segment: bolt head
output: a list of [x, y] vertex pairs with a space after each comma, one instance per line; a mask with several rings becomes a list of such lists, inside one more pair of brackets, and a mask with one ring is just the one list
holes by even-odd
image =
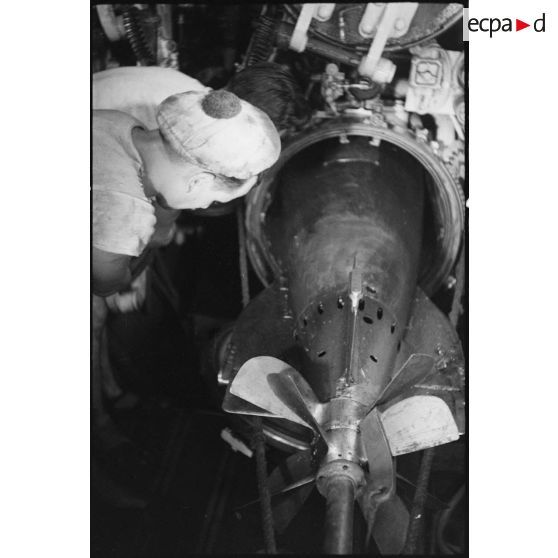
[[394, 28], [398, 31], [400, 31], [404, 29], [405, 27], [405, 20], [402, 18], [397, 18], [394, 23]]
[[325, 70], [326, 74], [330, 76], [334, 76], [338, 74], [339, 72], [339, 67], [334, 63], [328, 63], [326, 66]]

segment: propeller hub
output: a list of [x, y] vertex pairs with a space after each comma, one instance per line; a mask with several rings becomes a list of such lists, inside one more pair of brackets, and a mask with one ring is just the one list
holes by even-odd
[[363, 469], [354, 462], [343, 459], [336, 459], [338, 460], [328, 462], [320, 468], [317, 477], [317, 487], [319, 492], [325, 497], [328, 491], [328, 486], [331, 481], [339, 477], [345, 477], [351, 480], [354, 486], [355, 492], [365, 484], [365, 475]]
[[333, 399], [325, 406], [325, 410], [323, 424], [323, 429], [328, 448], [326, 462], [332, 462], [341, 459], [359, 464], [363, 462], [365, 458], [362, 449], [362, 445], [360, 439], [360, 434], [359, 423], [367, 409], [357, 402], [351, 399], [342, 397]]

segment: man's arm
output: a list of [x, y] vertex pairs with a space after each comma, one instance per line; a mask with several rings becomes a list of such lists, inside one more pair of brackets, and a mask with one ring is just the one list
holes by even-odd
[[130, 268], [130, 256], [109, 252], [93, 247], [92, 256], [93, 284], [93, 293], [99, 296], [105, 297], [109, 295], [123, 290], [130, 286], [132, 278]]
[[163, 208], [156, 204], [154, 208], [155, 211], [156, 223], [154, 232], [150, 239], [149, 244], [150, 247], [154, 247], [165, 246], [171, 242], [175, 231], [174, 223], [180, 214], [180, 210], [168, 210]]
[[121, 67], [103, 71], [93, 74], [92, 87], [92, 101], [93, 109], [105, 109], [122, 111], [135, 117], [150, 130], [158, 128], [156, 117], [158, 105], [169, 96], [186, 91], [199, 91], [210, 90], [197, 80], [171, 68], [163, 68], [156, 66], [148, 67]]

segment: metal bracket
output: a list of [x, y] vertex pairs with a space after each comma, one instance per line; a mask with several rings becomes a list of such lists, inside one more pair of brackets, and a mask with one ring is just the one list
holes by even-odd
[[[386, 83], [392, 80], [395, 70], [395, 65], [386, 59], [380, 64], [383, 51], [389, 38], [401, 36], [406, 33], [418, 7], [417, 3], [392, 4], [390, 3], [380, 8], [374, 4], [368, 4], [359, 25], [359, 33], [367, 38], [375, 35], [367, 54], [361, 61], [359, 68], [359, 73], [365, 76], [372, 77], [377, 68], [381, 67], [381, 75], [378, 81]], [[377, 11], [381, 9], [381, 14]]]
[[393, 28], [394, 22], [397, 16], [399, 8], [397, 4], [388, 4], [384, 9], [373, 40], [371, 43], [368, 53], [363, 57], [359, 66], [359, 74], [371, 77], [379, 62], [385, 46]]
[[[385, 8], [385, 3], [368, 3], [360, 22], [358, 31], [363, 37], [368, 38], [372, 37], [378, 26], [379, 21]], [[397, 18], [395, 19], [391, 30], [390, 37], [400, 38], [407, 33], [418, 7], [418, 3], [402, 3], [397, 4], [398, 10]]]
[[298, 52], [303, 52], [305, 49], [308, 41], [307, 32], [311, 22], [319, 6], [315, 4], [308, 4], [303, 4], [303, 5], [291, 37], [289, 47]]
[[321, 22], [327, 22], [331, 17], [335, 8], [335, 3], [325, 3], [317, 4], [305, 3], [302, 7], [290, 40], [289, 47], [298, 52], [304, 52], [308, 41], [307, 33], [313, 18]]

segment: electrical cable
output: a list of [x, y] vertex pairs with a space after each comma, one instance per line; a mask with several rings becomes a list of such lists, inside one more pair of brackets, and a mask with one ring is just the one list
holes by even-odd
[[243, 206], [241, 203], [237, 208], [237, 224], [239, 247], [239, 263], [241, 283], [242, 299], [242, 305], [244, 309], [247, 306], [250, 300], [247, 253], [246, 248], [246, 238], [244, 228], [244, 215]]
[[443, 535], [452, 514], [463, 497], [465, 493], [465, 485], [462, 485], [448, 503], [448, 508], [441, 513], [436, 527], [436, 541], [438, 548], [442, 553], [442, 554], [449, 555], [460, 553], [462, 550], [444, 541]]
[[428, 494], [428, 486], [435, 448], [427, 448], [423, 453], [417, 483], [417, 489], [415, 493], [411, 509], [410, 520], [405, 543], [402, 553], [404, 555], [413, 555], [417, 553], [417, 548], [419, 540], [426, 499]]
[[273, 517], [271, 503], [271, 497], [267, 483], [267, 467], [265, 451], [265, 438], [262, 427], [262, 421], [261, 417], [254, 417], [253, 421], [254, 429], [252, 441], [256, 459], [257, 476], [258, 490], [260, 498], [260, 507], [262, 514], [262, 518], [265, 547], [268, 554], [277, 554], [273, 521]]
[[[262, 426], [262, 419], [254, 416], [253, 423], [252, 445], [255, 452], [257, 480], [262, 518], [265, 547], [268, 554], [277, 554], [271, 503], [271, 497], [267, 483], [267, 465], [265, 451], [265, 438]], [[246, 246], [246, 237], [244, 229], [244, 214], [243, 205], [239, 205], [237, 209], [237, 222], [239, 246], [239, 264], [241, 280], [242, 296], [242, 301], [243, 307], [247, 306], [250, 300], [248, 272], [248, 264]]]

